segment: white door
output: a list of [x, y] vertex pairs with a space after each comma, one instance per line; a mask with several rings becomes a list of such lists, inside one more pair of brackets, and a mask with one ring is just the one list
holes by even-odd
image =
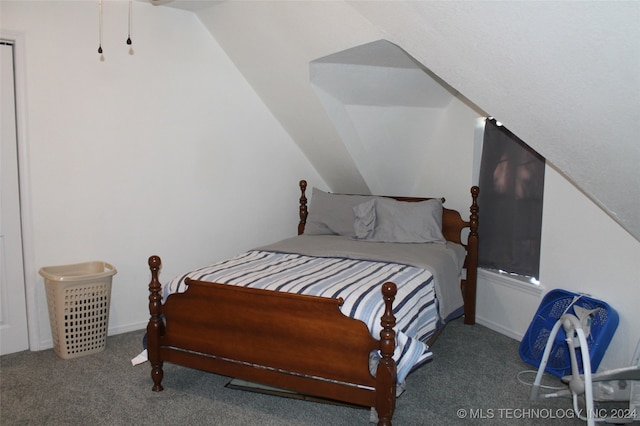
[[0, 132], [1, 136], [0, 147], [0, 355], [21, 351], [29, 348], [23, 262], [18, 170], [17, 134], [16, 129], [14, 72], [13, 61], [13, 43], [0, 40], [1, 55], [0, 62]]

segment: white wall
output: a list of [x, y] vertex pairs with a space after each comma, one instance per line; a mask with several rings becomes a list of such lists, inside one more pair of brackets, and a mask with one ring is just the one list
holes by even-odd
[[334, 190], [352, 192], [367, 189], [358, 175], [362, 158], [350, 158], [334, 128], [322, 111], [307, 83], [308, 62], [379, 39], [386, 39], [400, 47], [484, 111], [499, 118], [504, 124], [567, 174], [588, 194], [640, 238], [640, 202], [637, 186], [640, 176], [637, 136], [640, 132], [639, 107], [637, 96], [640, 85], [640, 64], [637, 53], [640, 49], [640, 2], [584, 1], [573, 2], [559, 1], [279, 1], [212, 1], [213, 6], [197, 13], [270, 108], [279, 118]]
[[[489, 273], [480, 273], [478, 280], [477, 322], [518, 340], [525, 333], [542, 298], [548, 291], [559, 288], [579, 293], [586, 293], [611, 305], [620, 315], [620, 324], [599, 369], [615, 368], [629, 364], [640, 335], [640, 262], [640, 243], [589, 198], [554, 168], [551, 163], [546, 165], [540, 274], [540, 288], [526, 283], [513, 283]], [[478, 113], [456, 98], [449, 105], [424, 160], [425, 165], [422, 178], [416, 184], [416, 194], [442, 194], [447, 197], [447, 205], [467, 214], [469, 201], [467, 186], [472, 181], [473, 157], [481, 154], [473, 151], [474, 128]], [[482, 228], [482, 205], [480, 205], [480, 233]], [[458, 171], [444, 174], [443, 170]]]
[[484, 1], [347, 1], [350, 5], [384, 34], [386, 39], [398, 45], [480, 108], [494, 116], [565, 173], [640, 240], [640, 177], [638, 139], [640, 128], [638, 95], [640, 86], [640, 25], [640, 2], [634, 1]]
[[[540, 287], [522, 283], [513, 283], [507, 278], [484, 272], [479, 273], [477, 314], [479, 323], [518, 340], [523, 337], [544, 295], [554, 289], [562, 289], [577, 293], [589, 294], [592, 298], [604, 301], [617, 311], [621, 320], [599, 368], [603, 370], [629, 365], [636, 345], [640, 336], [640, 317], [638, 304], [640, 300], [640, 243], [566, 179], [552, 165], [546, 164], [540, 271]], [[480, 206], [480, 223], [482, 220], [482, 206]]]
[[127, 54], [127, 2], [104, 2], [104, 62], [99, 61], [97, 2], [51, 1], [1, 2], [1, 29], [24, 33], [26, 66], [26, 134], [23, 141], [26, 157], [21, 162], [27, 173], [27, 227], [32, 230], [29, 239], [27, 285], [34, 288], [38, 322], [31, 325], [39, 336], [32, 350], [52, 346], [42, 279], [37, 273], [38, 267], [96, 260], [108, 261], [116, 266], [111, 305], [110, 334], [144, 328], [147, 320], [148, 255], [159, 254], [164, 260], [163, 278], [168, 279], [179, 271], [296, 233], [297, 225], [298, 179], [305, 178], [317, 186], [327, 186], [193, 13], [133, 2], [133, 55]]
[[640, 336], [640, 242], [634, 238], [552, 167], [547, 167], [545, 175], [545, 190], [544, 199], [540, 280], [545, 290], [560, 288], [575, 292], [586, 293], [607, 303], [619, 313], [620, 323], [600, 368], [605, 369], [629, 365], [637, 342]]
[[474, 181], [473, 172], [475, 126], [480, 113], [468, 106], [457, 97], [452, 97], [444, 111], [429, 143], [429, 146], [422, 160], [422, 169], [420, 178], [416, 183], [412, 195], [443, 196], [447, 199], [444, 206], [460, 211], [463, 217], [468, 217], [471, 200], [470, 188]]

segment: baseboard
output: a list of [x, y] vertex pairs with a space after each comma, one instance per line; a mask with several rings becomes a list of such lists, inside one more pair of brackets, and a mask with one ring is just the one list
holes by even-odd
[[511, 338], [520, 342], [524, 336], [524, 333], [521, 333], [503, 325], [489, 319], [484, 318], [480, 316], [476, 315], [476, 323], [486, 327], [501, 334]]
[[[121, 326], [113, 327], [108, 328], [107, 336], [111, 336], [135, 331], [140, 331], [146, 329], [148, 321], [133, 323]], [[54, 345], [53, 346], [53, 341], [50, 337], [49, 339], [42, 341], [37, 349], [32, 349], [32, 351], [38, 351], [52, 349]]]
[[142, 322], [134, 323], [116, 327], [109, 327], [108, 332], [108, 336], [114, 335], [121, 334], [134, 331], [138, 331], [146, 329], [148, 321], [144, 321]]

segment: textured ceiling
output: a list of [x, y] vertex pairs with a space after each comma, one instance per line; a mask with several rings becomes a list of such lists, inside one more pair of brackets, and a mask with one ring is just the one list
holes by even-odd
[[[369, 189], [358, 167], [309, 84], [309, 63], [375, 40], [386, 39], [405, 50], [423, 66], [482, 110], [489, 112], [535, 149], [636, 238], [640, 240], [640, 81], [640, 2], [438, 1], [229, 1], [202, 6], [205, 1], [195, 2], [197, 15], [325, 179], [334, 190], [360, 191]], [[342, 58], [353, 62], [378, 61], [379, 57]], [[186, 8], [193, 6], [176, 1], [170, 4]]]
[[480, 1], [474, 2], [355, 2], [349, 3], [375, 26], [383, 29], [389, 38], [481, 108], [496, 117], [541, 154], [636, 238], [640, 238], [640, 103], [640, 2], [539, 2], [535, 1], [501, 2]]

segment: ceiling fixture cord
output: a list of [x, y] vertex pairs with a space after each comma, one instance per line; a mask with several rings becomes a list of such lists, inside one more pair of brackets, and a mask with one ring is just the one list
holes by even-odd
[[132, 42], [131, 38], [132, 28], [132, 1], [134, 0], [129, 0], [128, 19], [128, 36], [126, 42], [126, 44], [130, 46], [129, 53], [132, 56], [134, 52], [132, 46], [131, 48]]
[[103, 19], [102, 0], [98, 0], [99, 28], [99, 45], [98, 52], [100, 55], [100, 61], [104, 61], [103, 48], [102, 49], [103, 33]]

